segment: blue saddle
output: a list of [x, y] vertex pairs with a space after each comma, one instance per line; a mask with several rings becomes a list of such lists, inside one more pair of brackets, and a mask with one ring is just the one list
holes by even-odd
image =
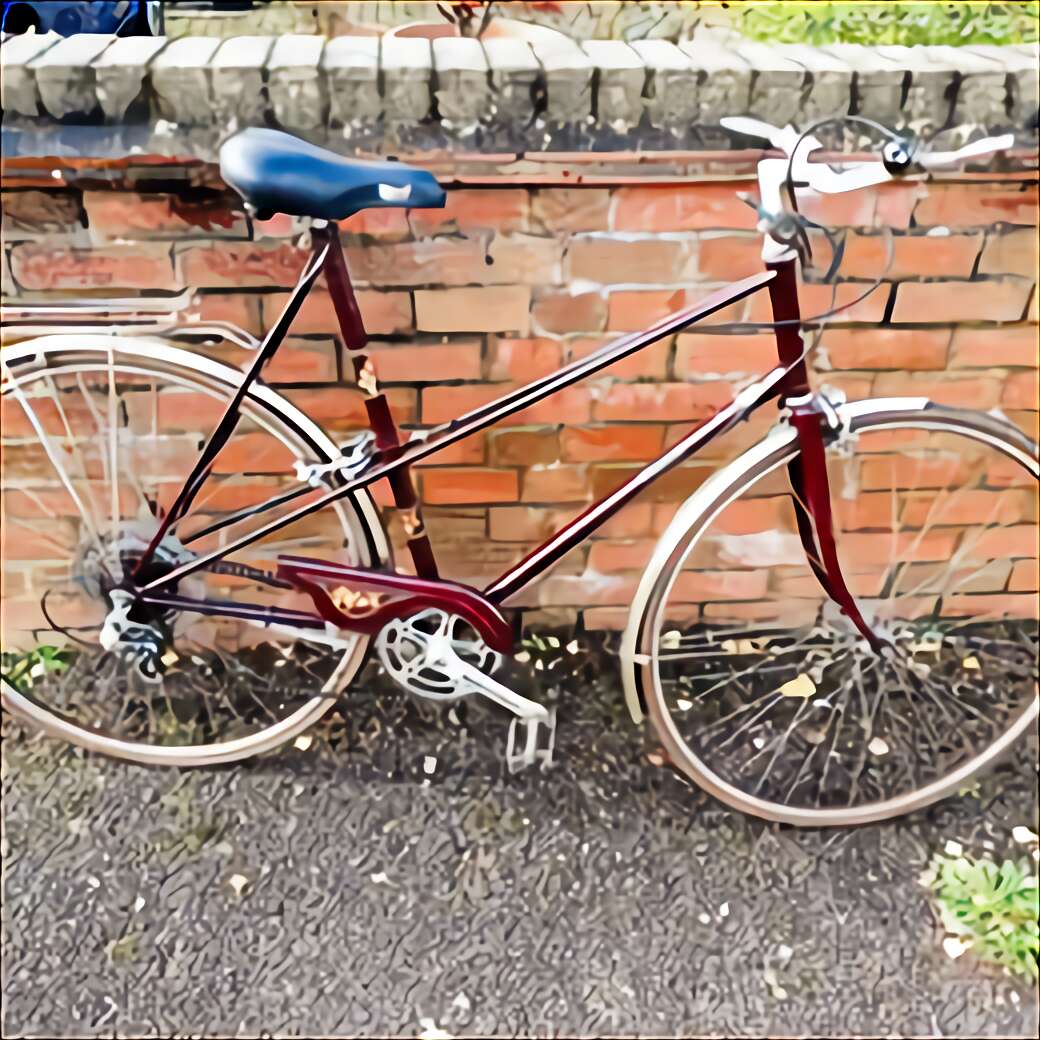
[[340, 220], [366, 207], [440, 208], [445, 205], [445, 192], [430, 172], [396, 162], [360, 160], [344, 157], [285, 133], [271, 129], [249, 128], [228, 139], [220, 148], [219, 161], [222, 178], [262, 215], [278, 212], [299, 216]]

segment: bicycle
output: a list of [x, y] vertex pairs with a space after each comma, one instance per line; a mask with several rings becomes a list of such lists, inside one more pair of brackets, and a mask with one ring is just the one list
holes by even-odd
[[[3, 680], [3, 707], [54, 737], [133, 761], [188, 766], [234, 761], [288, 742], [326, 712], [359, 671], [371, 646], [395, 683], [416, 696], [445, 702], [479, 693], [512, 713], [506, 755], [512, 769], [550, 761], [555, 714], [495, 677], [515, 638], [503, 607], [634, 497], [769, 401], [779, 403], [779, 419], [762, 440], [708, 477], [677, 510], [638, 583], [619, 654], [626, 702], [636, 724], [649, 717], [671, 765], [731, 807], [776, 821], [814, 826], [864, 823], [911, 811], [947, 795], [1005, 752], [1037, 719], [1035, 489], [1040, 467], [1036, 445], [1002, 416], [936, 405], [924, 397], [845, 401], [841, 393], [809, 386], [803, 329], [841, 310], [804, 318], [799, 311], [797, 272], [815, 227], [796, 212], [799, 192], [838, 193], [1010, 147], [1011, 137], [988, 139], [952, 153], [926, 154], [885, 129], [880, 159], [833, 167], [813, 156], [823, 147], [813, 134], [737, 118], [725, 125], [770, 142], [758, 166], [764, 270], [439, 427], [402, 438], [377, 379], [335, 222], [365, 207], [443, 207], [446, 193], [430, 173], [398, 163], [349, 160], [274, 130], [244, 130], [221, 147], [221, 172], [256, 218], [279, 212], [310, 219], [311, 255], [285, 305], [243, 372], [148, 336], [45, 334], [3, 349], [6, 525], [29, 540], [28, 564], [6, 563], [5, 648], [10, 652], [57, 640], [60, 664], [29, 682]], [[779, 364], [481, 591], [440, 577], [411, 474], [416, 463], [685, 327], [763, 289], [770, 299]], [[260, 378], [319, 274], [325, 275], [370, 428], [342, 446]], [[415, 574], [397, 569], [370, 487], [387, 480]], [[199, 451], [186, 474], [185, 446]]]

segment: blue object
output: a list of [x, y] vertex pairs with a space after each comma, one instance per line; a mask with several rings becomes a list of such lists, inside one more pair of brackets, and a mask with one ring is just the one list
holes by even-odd
[[228, 139], [219, 150], [220, 169], [223, 179], [261, 214], [284, 213], [291, 215], [340, 220], [366, 207], [441, 208], [445, 203], [445, 192], [430, 172], [399, 163], [346, 158], [285, 133], [271, 129], [249, 128]]
[[138, 35], [161, 35], [163, 30], [162, 4], [156, 0], [0, 0], [0, 30], [6, 33], [24, 33], [32, 29], [40, 33], [52, 31], [65, 37], [81, 33], [111, 34], [123, 36]]

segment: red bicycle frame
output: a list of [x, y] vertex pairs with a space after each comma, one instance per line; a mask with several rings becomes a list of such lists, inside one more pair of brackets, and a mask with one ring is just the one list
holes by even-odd
[[[133, 591], [149, 604], [306, 628], [323, 628], [326, 622], [341, 628], [373, 634], [388, 621], [434, 605], [468, 620], [494, 650], [509, 652], [513, 634], [499, 607], [545, 572], [646, 487], [774, 396], [787, 403], [803, 449], [790, 471], [800, 534], [810, 563], [822, 585], [876, 649], [880, 644], [864, 621], [845, 584], [834, 548], [824, 450], [824, 422], [810, 395], [800, 324], [794, 255], [670, 315], [645, 330], [620, 337], [594, 353], [404, 443], [385, 396], [379, 389], [373, 364], [364, 352], [368, 340], [334, 223], [312, 231], [313, 254], [276, 323], [267, 334], [241, 384], [133, 573]], [[413, 464], [521, 410], [764, 287], [770, 291], [780, 364], [606, 497], [596, 502], [481, 592], [439, 577], [434, 553], [425, 530], [411, 472]], [[363, 468], [323, 495], [216, 549], [146, 581], [154, 551], [173, 523], [184, 517], [216, 458], [237, 425], [241, 403], [264, 366], [274, 355], [318, 274], [325, 275], [345, 347], [349, 350], [357, 383], [366, 394], [365, 405], [376, 446]], [[296, 587], [310, 596], [318, 614], [212, 601], [189, 601], [175, 594], [179, 580], [385, 477], [389, 482], [395, 506], [402, 515], [416, 577], [295, 557], [280, 557], [277, 576], [265, 575], [271, 585]], [[360, 616], [339, 609], [325, 588], [327, 583], [382, 595], [390, 600]], [[256, 506], [232, 513], [185, 540], [184, 544], [311, 492], [307, 483]]]

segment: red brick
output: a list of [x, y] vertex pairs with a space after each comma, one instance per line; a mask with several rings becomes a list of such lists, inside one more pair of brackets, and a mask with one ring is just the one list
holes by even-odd
[[496, 286], [433, 290], [415, 290], [416, 324], [419, 330], [440, 332], [527, 331], [529, 319], [530, 289], [519, 286]]
[[582, 511], [580, 506], [558, 509], [523, 506], [525, 507], [496, 507], [489, 510], [489, 535], [494, 540], [522, 542], [535, 544], [543, 542]]
[[604, 188], [544, 188], [534, 192], [531, 199], [531, 215], [533, 222], [551, 232], [572, 231], [605, 230], [608, 226], [610, 202], [610, 191]]
[[585, 427], [568, 425], [561, 432], [562, 457], [567, 461], [583, 462], [592, 461], [621, 461], [654, 459], [661, 453], [664, 427], [643, 425], [633, 426], [613, 424], [607, 426]]
[[362, 246], [348, 245], [346, 251], [349, 270], [355, 280], [387, 286], [467, 285], [486, 281], [484, 249], [476, 239], [458, 239], [447, 237], [410, 242], [391, 243], [379, 242]]
[[[452, 387], [431, 387], [423, 391], [423, 407], [422, 422], [437, 423], [447, 421], [487, 404], [508, 393], [512, 388], [505, 384], [485, 385], [487, 384]], [[559, 422], [562, 415], [570, 422], [580, 423], [589, 421], [590, 404], [589, 391], [583, 387], [572, 387], [561, 391], [546, 399], [509, 417], [507, 421], [512, 425], [528, 425]]]
[[732, 399], [733, 391], [729, 383], [719, 381], [702, 384], [675, 383], [671, 384], [616, 384], [601, 395], [594, 405], [594, 416], [597, 421], [625, 420], [665, 422], [676, 421], [692, 421], [705, 418]]
[[420, 342], [405, 344], [370, 344], [366, 351], [373, 360], [380, 383], [439, 382], [453, 380], [472, 380], [480, 378], [482, 348], [479, 339], [443, 342]]
[[449, 421], [492, 402], [507, 392], [509, 388], [501, 385], [472, 384], [459, 386], [436, 386], [423, 389], [421, 397], [421, 419], [424, 424], [436, 424]]
[[182, 284], [175, 274], [169, 247], [164, 245], [112, 246], [101, 249], [71, 249], [27, 242], [13, 246], [10, 254], [12, 274], [22, 288], [40, 290], [65, 289], [136, 289], [173, 290], [181, 288]]
[[[989, 525], [995, 523], [1004, 525], [1036, 520], [1036, 498], [1028, 493], [1010, 490], [996, 491], [980, 489], [958, 488], [955, 493], [941, 498], [933, 492], [925, 492], [920, 495], [908, 495], [899, 517], [900, 524], [907, 527], [918, 527], [925, 523], [948, 525]], [[881, 498], [889, 501], [884, 523], [892, 523], [890, 496], [886, 494], [875, 496], [860, 496], [866, 499]]]
[[[892, 279], [901, 278], [967, 278], [971, 276], [982, 245], [983, 235], [979, 233], [966, 235], [899, 235], [895, 236], [851, 234], [846, 238], [846, 246], [840, 269], [840, 276], [872, 279], [881, 276]], [[892, 249], [891, 265], [888, 260], [888, 247], [890, 241]]]
[[1036, 559], [1025, 559], [1015, 561], [1009, 581], [1008, 588], [1010, 592], [1036, 592], [1040, 587], [1040, 562]]
[[[714, 467], [699, 465], [681, 465], [662, 475], [643, 493], [650, 502], [673, 502], [683, 500], [695, 491], [713, 471]], [[594, 466], [591, 474], [592, 496], [595, 501], [610, 493], [639, 472], [642, 467], [622, 464], [606, 464]]]
[[735, 373], [758, 374], [767, 372], [778, 364], [776, 341], [771, 333], [744, 335], [717, 335], [694, 333], [683, 333], [678, 336], [675, 360], [675, 373], [677, 377], [684, 378], [706, 374]]
[[531, 315], [535, 328], [550, 333], [593, 332], [602, 330], [606, 324], [607, 306], [603, 296], [596, 292], [572, 294], [565, 292], [540, 292], [534, 302]]
[[493, 461], [498, 465], [521, 465], [525, 466], [546, 465], [557, 462], [560, 457], [559, 434], [555, 428], [531, 430], [511, 430], [495, 433], [492, 438]]
[[349, 235], [361, 235], [386, 240], [406, 239], [412, 235], [408, 216], [414, 211], [390, 207], [365, 209], [339, 222], [340, 229]]
[[989, 274], [1016, 274], [1036, 281], [1038, 276], [1038, 252], [1040, 244], [1036, 227], [1003, 232], [995, 231], [987, 235], [986, 242], [979, 264], [979, 272]]
[[291, 287], [295, 285], [310, 256], [310, 251], [298, 248], [291, 242], [280, 242], [275, 245], [263, 245], [249, 242], [239, 243], [220, 242], [189, 247], [177, 253], [178, 270], [184, 283], [193, 287]]
[[1021, 557], [1032, 559], [1037, 557], [1040, 532], [1035, 524], [1021, 524], [990, 529], [985, 531], [975, 539], [969, 534], [972, 553], [983, 559], [992, 558], [1003, 559]]
[[683, 570], [679, 573], [670, 595], [676, 601], [704, 602], [710, 600], [750, 600], [759, 599], [765, 595], [769, 574], [766, 569], [758, 570], [704, 571]]
[[330, 340], [286, 339], [273, 359], [264, 368], [263, 378], [269, 383], [316, 382], [334, 382], [337, 376], [335, 344]]
[[261, 333], [261, 297], [256, 294], [244, 294], [223, 292], [211, 293], [202, 293], [195, 294], [192, 305], [183, 313], [186, 321], [215, 321], [227, 322], [255, 335]]
[[523, 475], [521, 500], [525, 502], [536, 502], [553, 504], [560, 503], [581, 502], [589, 500], [589, 488], [586, 467], [578, 465], [564, 465], [557, 463], [549, 466], [528, 468]]
[[561, 267], [563, 252], [563, 243], [557, 238], [517, 234], [511, 235], [495, 234], [481, 257], [482, 270], [478, 280], [485, 284], [507, 284], [552, 285], [561, 282]]
[[879, 396], [925, 396], [937, 403], [956, 407], [990, 409], [998, 403], [1002, 382], [999, 378], [964, 373], [952, 373], [937, 375], [886, 372], [878, 375], [874, 384], [874, 392]]
[[624, 629], [627, 625], [629, 617], [628, 610], [616, 608], [591, 608], [581, 611], [584, 627], [587, 631], [618, 631]]
[[957, 368], [1018, 366], [1035, 368], [1040, 360], [1040, 344], [1037, 327], [1032, 324], [995, 329], [982, 329], [960, 328], [954, 330], [950, 361], [951, 367]]
[[612, 573], [644, 569], [656, 544], [655, 540], [648, 539], [634, 542], [596, 541], [591, 546], [588, 563], [589, 570], [605, 573]]
[[[283, 395], [317, 423], [331, 430], [352, 430], [368, 427], [367, 411], [364, 406], [365, 395], [353, 386], [329, 386], [320, 388], [288, 389], [282, 391]], [[384, 391], [395, 419], [399, 424], [414, 422], [416, 415], [416, 391], [402, 387], [391, 387]]]
[[854, 227], [865, 228], [884, 226], [899, 229], [908, 227], [915, 203], [924, 190], [920, 184], [905, 182], [838, 194], [807, 194], [799, 198], [799, 209], [807, 217], [826, 227]]
[[483, 465], [487, 462], [486, 441], [484, 433], [477, 433], [439, 450], [425, 460], [415, 463], [418, 468], [435, 466]]
[[637, 502], [628, 504], [612, 517], [604, 522], [592, 535], [592, 539], [632, 538], [652, 534], [652, 512], [655, 507], [649, 502]]
[[442, 209], [408, 210], [409, 221], [415, 235], [432, 234], [461, 230], [527, 231], [529, 223], [529, 198], [525, 189], [456, 189], [447, 192], [446, 206]]
[[959, 456], [944, 456], [884, 455], [864, 459], [861, 466], [861, 488], [863, 492], [878, 491], [889, 491], [894, 488], [919, 489], [937, 489], [958, 487], [965, 481], [971, 468], [967, 460]]
[[529, 339], [516, 339], [505, 337], [492, 337], [490, 349], [491, 362], [490, 378], [494, 380], [508, 380], [525, 383], [555, 371], [562, 365], [562, 347], [557, 341], [545, 338]]
[[754, 190], [754, 182], [726, 182], [726, 183], [676, 184], [624, 187], [617, 191], [613, 225], [616, 230], [645, 231], [692, 230], [710, 228], [754, 229], [757, 219], [755, 212], [736, 197], [736, 192]]
[[557, 423], [564, 417], [568, 423], [580, 424], [589, 422], [591, 417], [591, 392], [587, 387], [573, 386], [560, 391], [538, 403], [518, 412], [507, 421], [514, 424], [530, 424]]
[[518, 498], [518, 479], [516, 471], [474, 468], [456, 469], [427, 469], [422, 473], [423, 500], [432, 504], [471, 503], [490, 503], [514, 501]]
[[1032, 287], [1031, 282], [1010, 277], [1005, 279], [969, 282], [953, 281], [930, 283], [900, 283], [897, 288], [892, 320], [896, 322], [923, 322], [940, 320], [947, 323], [973, 321], [1014, 321], [1021, 318], [1028, 303]]
[[580, 279], [605, 284], [628, 283], [662, 283], [685, 282], [692, 280], [697, 275], [691, 243], [663, 238], [635, 240], [599, 236], [571, 238], [567, 253], [569, 274], [572, 279]]
[[184, 198], [171, 194], [142, 194], [120, 191], [88, 191], [83, 192], [83, 204], [87, 214], [91, 234], [95, 241], [113, 240], [182, 239], [191, 235], [202, 237], [246, 237], [248, 230], [241, 202], [233, 195], [213, 195], [196, 198]]
[[[666, 378], [673, 337], [666, 337], [602, 369], [599, 378], [605, 378], [627, 380], [640, 380], [645, 379], [662, 380]], [[619, 337], [609, 335], [601, 337], [578, 338], [570, 340], [568, 344], [568, 361], [585, 358]]]
[[755, 498], [741, 498], [728, 505], [713, 521], [713, 526], [719, 533], [741, 535], [788, 529], [792, 518], [792, 509], [788, 496]]
[[[410, 295], [406, 292], [380, 292], [372, 290], [359, 290], [356, 294], [365, 327], [371, 335], [386, 335], [410, 331], [412, 327], [412, 312]], [[339, 333], [339, 326], [329, 292], [322, 287], [314, 286], [297, 315], [291, 327], [294, 332], [301, 335], [328, 333]], [[262, 311], [264, 328], [269, 328], [277, 319], [288, 298], [288, 293], [263, 294]]]
[[761, 257], [762, 241], [760, 235], [748, 236], [727, 235], [716, 237], [700, 237], [697, 258], [698, 269], [704, 279], [714, 281], [736, 280], [763, 272], [765, 268]]
[[213, 472], [218, 474], [271, 473], [287, 474], [292, 472], [294, 457], [290, 449], [265, 433], [256, 433], [235, 434], [217, 457], [213, 466]]
[[[639, 331], [679, 310], [692, 305], [710, 294], [712, 289], [666, 290], [616, 291], [609, 294], [609, 306], [608, 327], [616, 331]], [[746, 301], [739, 301], [703, 320], [703, 324], [715, 324], [740, 320], [746, 308]]]
[[3, 191], [0, 207], [2, 211], [2, 236], [6, 243], [29, 239], [70, 234], [74, 234], [81, 226], [80, 207], [78, 193], [33, 190]]
[[1036, 410], [1040, 405], [1038, 401], [1039, 392], [1037, 371], [1028, 371], [1010, 374], [1006, 379], [1001, 397], [1001, 404], [1006, 408]]
[[542, 605], [569, 605], [582, 606], [627, 605], [632, 602], [639, 580], [634, 577], [609, 576], [592, 573], [584, 575], [551, 575], [539, 584], [537, 592], [538, 603]]
[[822, 348], [833, 367], [839, 369], [895, 369], [904, 370], [945, 369], [948, 348], [951, 337], [951, 329], [906, 330], [887, 328], [856, 328], [852, 329], [825, 329], [822, 338]]
[[984, 183], [935, 184], [930, 185], [926, 196], [920, 200], [914, 211], [913, 219], [916, 226], [945, 226], [953, 228], [978, 227], [989, 228], [998, 223], [1036, 225], [1038, 198], [1036, 186]]

